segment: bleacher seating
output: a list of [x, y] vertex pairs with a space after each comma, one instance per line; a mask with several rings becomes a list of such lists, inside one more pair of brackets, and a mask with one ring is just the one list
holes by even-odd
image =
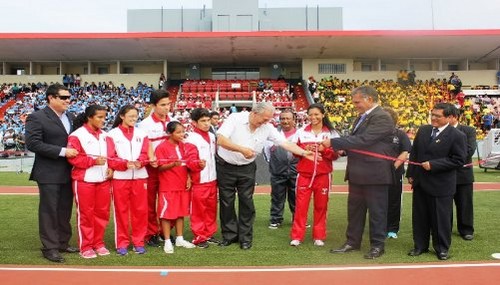
[[[231, 80], [188, 80], [183, 82], [180, 86], [180, 90], [179, 94], [182, 100], [181, 104], [176, 106], [177, 109], [190, 109], [194, 106], [192, 103], [201, 98], [205, 106], [209, 105], [211, 106], [218, 97], [219, 102], [230, 101], [252, 101], [254, 96], [254, 92], [259, 92], [258, 87], [258, 80], [243, 80], [239, 79]], [[273, 92], [281, 92], [288, 91], [289, 85], [288, 83], [282, 80], [273, 80], [263, 79], [264, 83], [272, 85]], [[287, 102], [275, 104], [279, 109], [283, 106], [289, 107], [291, 104]], [[206, 100], [210, 97], [210, 102]]]

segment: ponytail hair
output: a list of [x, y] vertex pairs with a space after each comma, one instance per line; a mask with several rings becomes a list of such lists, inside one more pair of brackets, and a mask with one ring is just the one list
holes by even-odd
[[95, 115], [96, 115], [97, 111], [107, 111], [107, 107], [100, 105], [91, 105], [86, 108], [84, 113], [80, 113], [73, 121], [73, 129], [75, 130], [81, 127], [86, 123], [89, 121], [87, 120]]
[[117, 127], [123, 123], [121, 116], [125, 116], [126, 113], [131, 110], [136, 110], [138, 113], [138, 109], [132, 105], [126, 105], [122, 107], [116, 115], [116, 117], [114, 123], [113, 122], [112, 128], [116, 128]]
[[178, 121], [172, 121], [167, 124], [166, 129], [167, 134], [171, 135], [174, 132], [178, 125], [182, 126], [183, 128], [183, 125]]

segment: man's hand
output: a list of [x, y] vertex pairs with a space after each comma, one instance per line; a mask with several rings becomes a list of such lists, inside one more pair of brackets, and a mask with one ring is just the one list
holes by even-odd
[[241, 147], [240, 153], [247, 159], [253, 158], [256, 154], [255, 154], [254, 150], [246, 147]]
[[66, 151], [65, 156], [68, 158], [73, 158], [77, 156], [78, 155], [78, 151], [76, 149], [72, 148], [66, 148]]
[[425, 170], [430, 171], [431, 169], [431, 165], [429, 161], [425, 161], [427, 162], [423, 162], [422, 165], [422, 166]]

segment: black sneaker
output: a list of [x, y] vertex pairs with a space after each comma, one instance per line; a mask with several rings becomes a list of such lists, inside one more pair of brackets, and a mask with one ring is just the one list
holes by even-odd
[[200, 248], [204, 249], [209, 247], [209, 243], [206, 241], [204, 242], [202, 242], [196, 245], [199, 249]]
[[210, 243], [208, 244], [213, 244], [218, 245], [222, 242], [221, 241], [213, 237], [210, 237], [206, 242]]
[[160, 244], [159, 236], [155, 235], [153, 236], [147, 241], [147, 245], [153, 247], [160, 247], [161, 243]]

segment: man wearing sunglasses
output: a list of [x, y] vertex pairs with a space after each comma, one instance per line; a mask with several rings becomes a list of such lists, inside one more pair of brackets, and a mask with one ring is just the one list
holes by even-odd
[[50, 261], [61, 263], [65, 261], [60, 252], [77, 253], [78, 249], [70, 246], [69, 243], [72, 233], [70, 222], [73, 204], [73, 195], [71, 185], [71, 167], [66, 158], [74, 157], [79, 153], [74, 149], [67, 146], [69, 133], [71, 133], [74, 116], [67, 111], [70, 101], [70, 94], [67, 88], [62, 85], [57, 84], [48, 86], [46, 93], [47, 107], [29, 115], [26, 121], [26, 144], [28, 149], [36, 154], [30, 178], [38, 183], [40, 199], [39, 204], [39, 233], [42, 244], [42, 251], [43, 257]]

